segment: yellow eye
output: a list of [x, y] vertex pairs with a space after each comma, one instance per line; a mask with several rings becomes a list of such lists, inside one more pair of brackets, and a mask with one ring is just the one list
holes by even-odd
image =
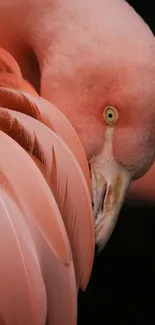
[[104, 118], [107, 124], [111, 125], [115, 123], [117, 120], [118, 116], [118, 112], [114, 107], [108, 106], [107, 106], [104, 111]]

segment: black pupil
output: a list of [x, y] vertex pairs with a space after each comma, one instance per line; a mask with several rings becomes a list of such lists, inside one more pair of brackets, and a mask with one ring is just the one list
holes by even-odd
[[114, 116], [113, 115], [112, 113], [109, 113], [108, 116], [110, 119]]

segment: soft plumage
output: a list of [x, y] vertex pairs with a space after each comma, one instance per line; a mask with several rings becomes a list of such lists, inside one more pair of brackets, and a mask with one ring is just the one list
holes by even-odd
[[[1, 149], [0, 168], [0, 218], [1, 226], [0, 257], [0, 285], [1, 289], [0, 306], [0, 314], [3, 321], [8, 325], [17, 324], [50, 325], [54, 324], [61, 325], [75, 325], [77, 320], [77, 293], [79, 288], [85, 289], [89, 280], [93, 263], [94, 247], [94, 232], [90, 190], [90, 182], [88, 166], [83, 149], [74, 130], [64, 116], [51, 104], [36, 93], [32, 86], [23, 79], [17, 64], [9, 54], [4, 55], [4, 49], [0, 49], [0, 99], [1, 103], [0, 112], [0, 145]], [[2, 73], [3, 85], [1, 81], [1, 72]]]
[[26, 79], [39, 89], [38, 80], [40, 81], [40, 94], [60, 109], [71, 123], [77, 133], [85, 151], [90, 167], [92, 179], [94, 212], [96, 221], [96, 242], [103, 247], [106, 243], [115, 225], [125, 195], [132, 179], [138, 178], [146, 172], [153, 162], [155, 153], [154, 140], [154, 132], [155, 116], [154, 112], [155, 76], [155, 44], [154, 37], [150, 29], [132, 8], [123, 0], [62, 0], [31, 0], [27, 1], [21, 0], [14, 2], [10, 0], [3, 0], [0, 5], [0, 44], [10, 52], [18, 62]]

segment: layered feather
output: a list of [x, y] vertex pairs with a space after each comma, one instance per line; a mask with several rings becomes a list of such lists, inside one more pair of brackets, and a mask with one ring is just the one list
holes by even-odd
[[[12, 294], [8, 299], [8, 286], [6, 289], [5, 294], [1, 296], [0, 313], [1, 320], [8, 325], [17, 324], [40, 324], [75, 325], [77, 314], [76, 299], [79, 286], [84, 289], [88, 283], [92, 268], [94, 252], [94, 233], [90, 191], [90, 181], [88, 165], [82, 146], [74, 130], [66, 118], [51, 104], [40, 97], [29, 83], [23, 79], [19, 67], [11, 56], [0, 49], [0, 145], [1, 149], [0, 168], [0, 218], [2, 223], [4, 222], [4, 241], [0, 242], [0, 249], [3, 253], [0, 269], [0, 286], [5, 282], [4, 270], [8, 268], [8, 280]], [[19, 269], [18, 276], [20, 283], [20, 289], [13, 280], [16, 272], [10, 273], [10, 263], [15, 263], [14, 269]], [[14, 312], [10, 305], [13, 299], [17, 299]], [[19, 298], [25, 293], [25, 300]], [[32, 279], [32, 273], [36, 274], [36, 278]], [[21, 305], [20, 313], [17, 307]], [[24, 316], [26, 309], [28, 315]]]
[[17, 63], [10, 53], [9, 53], [4, 49], [0, 47], [0, 87], [5, 87], [5, 86], [13, 89], [26, 91], [34, 96], [38, 96], [37, 92], [35, 90], [29, 82], [23, 79], [20, 69]]
[[89, 279], [93, 261], [94, 245], [93, 220], [91, 202], [90, 197], [86, 183], [80, 168], [71, 152], [58, 136], [44, 125], [28, 116], [18, 112], [5, 110], [1, 109], [0, 114], [2, 118], [0, 124], [3, 131], [6, 132], [22, 145], [25, 149], [41, 161], [45, 165], [44, 175], [54, 195], [64, 221], [71, 244], [77, 279], [78, 286], [80, 285], [85, 288]]
[[[2, 158], [0, 162], [1, 187], [0, 194], [1, 199], [0, 203], [1, 233], [2, 240], [0, 242], [1, 248], [0, 279], [1, 293], [0, 302], [0, 311], [7, 325], [18, 324], [42, 325], [45, 324], [65, 324], [76, 325], [76, 286], [75, 277], [72, 259], [66, 260], [67, 265], [59, 259], [55, 258], [53, 247], [45, 240], [45, 236], [42, 229], [38, 228], [36, 222], [38, 215], [42, 213], [42, 222], [45, 222], [46, 228], [51, 226], [56, 230], [54, 237], [57, 235], [54, 218], [52, 221], [53, 212], [51, 208], [51, 218], [50, 223], [46, 218], [47, 216], [46, 203], [48, 207], [48, 199], [49, 195], [47, 193], [47, 203], [42, 201], [42, 192], [47, 190], [50, 194], [51, 204], [55, 209], [55, 204], [49, 191], [48, 186], [36, 165], [26, 152], [13, 140], [1, 131], [0, 134], [0, 142]], [[61, 241], [57, 243], [59, 249], [64, 237], [61, 222], [60, 223], [60, 230], [62, 234]], [[36, 173], [36, 178], [41, 180], [42, 184], [35, 183], [36, 189], [33, 188], [35, 182], [34, 177]], [[65, 252], [65, 243], [61, 250]], [[67, 299], [64, 305], [64, 298], [67, 294]], [[70, 248], [67, 239], [67, 250]], [[62, 307], [60, 313], [60, 306]]]
[[18, 92], [13, 89], [8, 88], [4, 87], [0, 87], [0, 94], [1, 106], [13, 110], [21, 112], [34, 118], [38, 120], [47, 126], [57, 134], [66, 144], [75, 156], [79, 164], [86, 179], [87, 183], [90, 192], [91, 194], [91, 184], [88, 163], [85, 155], [84, 150], [78, 137], [75, 131], [69, 122], [66, 118], [56, 107], [46, 100], [41, 97], [37, 96], [33, 96], [25, 91], [25, 92], [22, 91]]
[[[73, 153], [81, 166], [82, 170], [85, 176], [90, 190], [90, 182], [89, 171], [86, 157], [83, 149], [79, 139], [75, 131], [69, 122], [65, 117], [56, 107], [46, 100], [40, 97], [30, 83], [23, 79], [20, 69], [17, 63], [14, 59], [8, 52], [1, 48], [0, 49], [0, 92], [1, 106], [15, 110], [20, 111], [35, 118], [39, 120], [53, 130], [62, 138]], [[20, 92], [14, 91], [15, 90], [20, 90]]]

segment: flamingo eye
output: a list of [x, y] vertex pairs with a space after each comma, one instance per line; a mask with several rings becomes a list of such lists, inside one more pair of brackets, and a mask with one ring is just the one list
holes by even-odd
[[117, 120], [118, 116], [118, 112], [114, 107], [108, 106], [107, 106], [104, 111], [104, 114], [103, 115], [105, 120], [108, 125], [113, 125]]

